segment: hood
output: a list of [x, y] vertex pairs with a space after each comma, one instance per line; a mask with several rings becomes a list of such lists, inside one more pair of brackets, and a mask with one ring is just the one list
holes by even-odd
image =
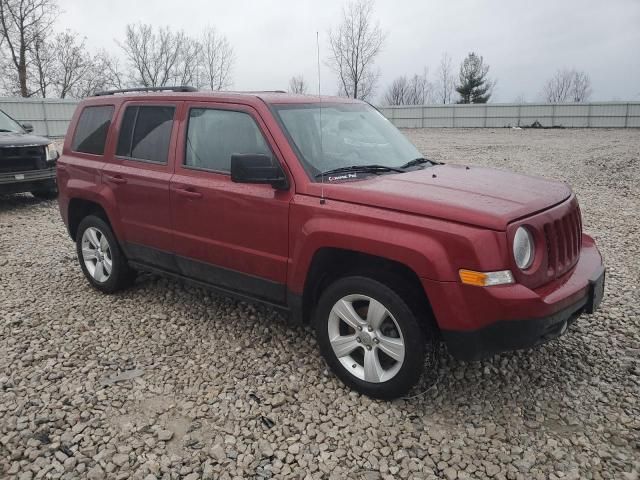
[[460, 165], [439, 165], [399, 174], [392, 174], [370, 177], [365, 180], [324, 185], [324, 193], [326, 198], [406, 212], [504, 231], [510, 222], [546, 209], [567, 199], [571, 194], [571, 189], [565, 183], [482, 167], [467, 167]]
[[5, 147], [20, 147], [37, 145], [40, 146], [49, 144], [52, 141], [45, 137], [24, 133], [4, 132], [0, 132], [0, 148]]

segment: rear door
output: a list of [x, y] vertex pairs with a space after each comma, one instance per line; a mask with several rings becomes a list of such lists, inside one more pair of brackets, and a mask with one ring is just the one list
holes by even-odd
[[169, 186], [173, 170], [174, 145], [177, 132], [174, 126], [181, 102], [125, 102], [119, 112], [116, 149], [113, 160], [107, 163], [103, 169], [103, 181], [112, 191], [118, 207], [123, 233], [122, 243], [129, 259], [152, 265], [173, 270], [172, 241]]
[[274, 303], [284, 303], [288, 252], [288, 212], [293, 190], [279, 191], [267, 184], [240, 184], [232, 182], [230, 176], [230, 156], [235, 153], [254, 153], [270, 155], [274, 162], [280, 162], [280, 155], [263, 121], [253, 109], [243, 105], [185, 102], [185, 117], [178, 141], [175, 174], [171, 182], [171, 202], [175, 244], [176, 259], [183, 274], [224, 288], [249, 294]]

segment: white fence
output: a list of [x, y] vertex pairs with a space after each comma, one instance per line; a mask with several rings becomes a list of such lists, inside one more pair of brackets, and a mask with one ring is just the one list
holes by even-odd
[[[434, 105], [381, 107], [380, 111], [398, 127], [409, 128], [449, 127], [454, 128], [477, 127], [498, 127], [529, 126], [535, 122], [544, 127], [577, 127], [581, 128], [598, 127], [617, 128], [640, 127], [640, 102], [594, 102], [575, 104], [536, 104], [532, 103], [520, 104]], [[77, 104], [78, 100], [43, 99], [0, 98], [0, 108], [18, 121], [33, 123], [35, 133], [50, 137], [61, 137], [65, 135], [70, 120]]]
[[593, 102], [589, 103], [554, 104], [536, 103], [514, 104], [434, 105], [381, 107], [380, 111], [398, 127], [409, 128], [449, 127], [454, 128], [529, 126], [536, 122], [545, 127], [587, 128], [592, 127], [622, 128], [631, 127], [640, 127], [640, 102]]
[[0, 98], [0, 109], [21, 123], [27, 122], [32, 124], [34, 128], [34, 133], [52, 138], [64, 136], [78, 101], [77, 100], [55, 99], [35, 99], [13, 98]]

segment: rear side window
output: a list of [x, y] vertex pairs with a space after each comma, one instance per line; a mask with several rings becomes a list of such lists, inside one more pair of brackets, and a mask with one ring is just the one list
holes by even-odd
[[246, 113], [235, 111], [196, 108], [191, 108], [189, 116], [185, 162], [189, 167], [226, 173], [230, 172], [231, 154], [263, 154], [273, 157], [271, 152], [261, 132], [252, 117]]
[[78, 152], [93, 154], [98, 155], [103, 155], [107, 136], [115, 107], [109, 104], [104, 106], [93, 106], [85, 107], [80, 116], [72, 142], [72, 150]]
[[167, 163], [169, 147], [175, 109], [173, 106], [128, 106], [125, 111], [121, 125], [116, 154], [118, 156], [158, 163]]

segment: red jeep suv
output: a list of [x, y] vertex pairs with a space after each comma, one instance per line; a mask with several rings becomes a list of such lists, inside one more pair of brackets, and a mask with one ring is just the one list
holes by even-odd
[[393, 398], [403, 395], [419, 380], [427, 355], [436, 355], [441, 339], [455, 358], [473, 360], [499, 352], [532, 347], [562, 334], [581, 313], [592, 313], [604, 296], [604, 266], [593, 239], [583, 233], [579, 203], [567, 184], [485, 168], [442, 164], [427, 159], [371, 105], [350, 99], [286, 94], [281, 92], [241, 93], [198, 92], [188, 87], [102, 92], [81, 102], [71, 122], [57, 170], [60, 212], [77, 247], [80, 266], [91, 285], [107, 294], [128, 286], [139, 269], [190, 281], [244, 299], [257, 300], [287, 311], [295, 321], [313, 324], [322, 355], [338, 377], [349, 386], [374, 398]]

